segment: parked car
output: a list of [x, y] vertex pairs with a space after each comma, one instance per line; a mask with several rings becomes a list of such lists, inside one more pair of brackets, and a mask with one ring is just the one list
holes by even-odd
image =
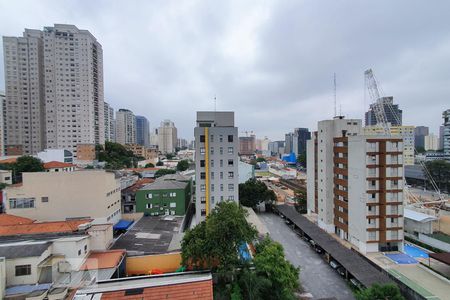
[[318, 254], [322, 254], [324, 252], [322, 248], [318, 246], [317, 247], [316, 245], [315, 250]]
[[346, 273], [346, 271], [344, 267], [340, 266], [341, 267], [336, 268], [336, 270], [341, 276], [345, 277]]
[[334, 269], [338, 269], [336, 268], [340, 267], [340, 264], [333, 260], [331, 260], [329, 264], [330, 264], [330, 266]]
[[292, 224], [292, 223], [289, 219], [285, 219], [285, 223], [288, 225]]
[[356, 279], [355, 278], [351, 278], [350, 281], [350, 283], [359, 289], [363, 289], [364, 288], [362, 284]]
[[316, 245], [315, 241], [311, 239], [312, 240], [309, 240], [310, 243], [312, 247], [315, 247]]

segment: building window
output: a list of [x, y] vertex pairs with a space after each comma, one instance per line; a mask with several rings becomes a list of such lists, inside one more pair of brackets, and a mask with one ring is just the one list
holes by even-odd
[[81, 250], [82, 249], [78, 250], [78, 256], [82, 255], [81, 254]]
[[200, 187], [201, 192], [205, 192], [206, 188], [205, 184], [201, 184]]
[[146, 203], [146, 209], [152, 209], [152, 204], [148, 203], [147, 205]]
[[200, 179], [205, 180], [206, 178], [206, 173], [205, 172], [201, 172], [200, 175]]
[[169, 193], [169, 196], [172, 197], [176, 197], [176, 192], [173, 192]]
[[29, 208], [34, 208], [35, 206], [35, 198], [10, 198], [9, 202], [10, 208], [10, 209]]
[[170, 207], [173, 208], [177, 207], [176, 206], [176, 204], [177, 203], [174, 202], [170, 203]]
[[234, 196], [228, 196], [228, 200], [230, 201], [234, 201]]
[[214, 204], [214, 196], [211, 196], [211, 203]]
[[234, 177], [234, 172], [228, 172], [228, 179], [233, 179]]
[[376, 238], [376, 232], [374, 231], [370, 231], [368, 234], [369, 241], [370, 240], [375, 240]]
[[201, 204], [205, 204], [206, 202], [206, 198], [207, 197], [203, 196], [201, 198]]
[[228, 142], [233, 142], [233, 135], [228, 135]]
[[84, 253], [87, 253], [87, 245], [85, 245], [84, 248]]
[[223, 167], [223, 160], [220, 160], [220, 167]]
[[214, 160], [211, 160], [210, 163], [211, 167], [214, 168]]
[[200, 167], [205, 167], [205, 160], [200, 160]]
[[214, 184], [211, 184], [211, 191], [214, 192]]
[[201, 209], [201, 216], [205, 216], [206, 214], [206, 209]]
[[219, 138], [219, 142], [223, 142], [223, 135], [220, 135]]
[[222, 185], [224, 184], [220, 184], [220, 191], [223, 191], [224, 186]]
[[211, 180], [214, 180], [214, 172], [211, 172]]
[[29, 264], [27, 265], [19, 265], [15, 266], [15, 276], [22, 276], [31, 275], [31, 265]]
[[228, 162], [228, 166], [233, 166], [234, 165], [234, 161], [231, 159], [229, 159]]
[[148, 195], [147, 193], [147, 199], [152, 199], [152, 195], [153, 196], [150, 192]]
[[223, 179], [223, 172], [220, 172], [220, 179]]
[[228, 154], [233, 154], [234, 152], [234, 148], [232, 147], [228, 147]]
[[200, 147], [200, 154], [203, 155], [205, 154], [205, 148], [204, 147]]
[[223, 155], [223, 147], [220, 147], [220, 154]]
[[205, 142], [205, 135], [200, 135], [200, 142], [203, 143]]
[[214, 153], [214, 147], [211, 147], [211, 148], [210, 152], [212, 156]]
[[234, 191], [234, 184], [228, 184], [228, 191]]
[[45, 202], [44, 203], [49, 201], [48, 197], [41, 197], [41, 202]]

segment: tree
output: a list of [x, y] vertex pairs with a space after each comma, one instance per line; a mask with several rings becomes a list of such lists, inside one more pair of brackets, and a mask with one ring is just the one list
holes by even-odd
[[17, 160], [13, 167], [15, 172], [17, 173], [30, 172], [41, 172], [45, 170], [44, 167], [43, 163], [40, 159], [30, 156], [22, 156], [17, 159]]
[[165, 164], [161, 161], [158, 161], [156, 164], [156, 166], [162, 166]]
[[425, 153], [426, 151], [424, 147], [418, 146], [417, 148], [416, 146], [416, 151], [419, 153]]
[[306, 151], [298, 155], [297, 160], [298, 164], [301, 164], [299, 165], [305, 168], [307, 167], [307, 162]]
[[175, 157], [175, 154], [171, 153], [167, 153], [166, 156], [167, 159], [170, 160]]
[[155, 174], [155, 178], [158, 178], [165, 175], [171, 174], [175, 174], [176, 172], [175, 170], [169, 169], [160, 169], [158, 170], [157, 170]]
[[264, 292], [270, 289], [272, 283], [267, 278], [257, 275], [256, 272], [252, 271], [247, 268], [243, 268], [239, 276], [238, 282], [242, 293], [245, 297], [245, 299], [252, 300], [264, 299]]
[[387, 300], [404, 300], [404, 298], [401, 294], [399, 288], [394, 284], [389, 284], [381, 285], [374, 283], [371, 287], [359, 292], [355, 294], [357, 300], [370, 300], [374, 299]]
[[266, 162], [266, 159], [262, 157], [258, 157], [256, 160], [256, 162]]
[[246, 218], [247, 213], [244, 209], [234, 202], [230, 201], [219, 202], [206, 219], [191, 230], [187, 230], [183, 238], [181, 246], [182, 252], [182, 260], [184, 265], [190, 265], [196, 268], [207, 268], [218, 272], [223, 275], [234, 271], [241, 261], [238, 255], [239, 251], [239, 246], [244, 243], [253, 241], [257, 237], [257, 232], [255, 228], [247, 223]]
[[145, 166], [145, 168], [153, 168], [156, 166], [152, 163], [147, 163]]
[[246, 183], [239, 184], [239, 199], [241, 204], [248, 207], [253, 207], [257, 206], [260, 202], [268, 202], [275, 201], [276, 197], [275, 193], [271, 190], [267, 188], [267, 187], [264, 183], [253, 178], [252, 178], [245, 182]]
[[121, 169], [125, 167], [128, 168], [132, 167], [136, 167], [137, 161], [142, 160], [142, 158], [134, 155], [132, 151], [127, 150], [124, 146], [118, 143], [110, 142], [105, 142], [105, 148], [101, 145], [96, 145], [96, 156], [99, 161], [106, 162], [106, 169]]
[[271, 282], [271, 288], [266, 288], [264, 295], [265, 295], [264, 299], [295, 299], [294, 294], [295, 290], [299, 288], [299, 269], [294, 267], [290, 262], [285, 259], [283, 248], [279, 243], [273, 241], [267, 236], [256, 248], [256, 254], [253, 261], [255, 266], [256, 274], [265, 278]]
[[189, 161], [187, 160], [182, 160], [178, 162], [177, 166], [177, 170], [180, 171], [184, 171], [188, 169], [189, 167]]

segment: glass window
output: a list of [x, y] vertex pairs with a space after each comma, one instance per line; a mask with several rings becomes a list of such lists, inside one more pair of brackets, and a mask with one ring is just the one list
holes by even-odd
[[205, 192], [206, 188], [205, 184], [201, 184], [200, 187], [201, 192]]
[[234, 165], [234, 161], [231, 159], [229, 159], [228, 162], [228, 166], [233, 166]]
[[211, 172], [211, 179], [214, 180], [214, 172]]
[[214, 147], [211, 147], [211, 148], [210, 152], [212, 156], [214, 153]]
[[210, 164], [213, 169], [214, 165], [214, 160], [211, 160], [210, 163]]
[[27, 208], [34, 208], [35, 206], [35, 198], [10, 198], [9, 202], [10, 206], [10, 209]]
[[219, 138], [219, 142], [223, 142], [223, 135], [220, 135]]
[[228, 179], [233, 179], [234, 177], [234, 172], [228, 172]]
[[41, 202], [48, 202], [49, 200], [49, 198], [47, 197], [41, 197]]
[[222, 156], [223, 152], [223, 147], [220, 147], [220, 153]]
[[206, 198], [207, 197], [203, 196], [201, 198], [201, 203], [204, 204], [206, 203]]
[[200, 135], [200, 142], [203, 143], [205, 142], [205, 135]]
[[220, 179], [223, 179], [223, 172], [220, 172]]
[[234, 152], [234, 151], [233, 147], [228, 147], [228, 154], [233, 154]]
[[228, 195], [228, 200], [230, 201], [234, 201], [234, 196], [230, 195], [229, 197]]
[[200, 160], [200, 167], [205, 167], [205, 160]]
[[234, 184], [228, 184], [228, 191], [234, 191]]
[[220, 184], [220, 191], [223, 191], [224, 187], [223, 184]]
[[202, 179], [202, 180], [206, 179], [206, 173], [205, 172], [201, 172], [200, 175], [200, 179]]
[[233, 135], [228, 135], [228, 142], [233, 142]]
[[214, 192], [214, 184], [211, 184], [211, 191]]
[[214, 135], [211, 135], [210, 138], [210, 142], [214, 142]]
[[205, 154], [205, 148], [204, 147], [200, 147], [200, 154], [203, 155]]
[[27, 265], [19, 265], [15, 266], [15, 276], [22, 276], [31, 275], [31, 265], [29, 264]]
[[220, 167], [223, 167], [223, 160], [221, 158], [220, 163]]

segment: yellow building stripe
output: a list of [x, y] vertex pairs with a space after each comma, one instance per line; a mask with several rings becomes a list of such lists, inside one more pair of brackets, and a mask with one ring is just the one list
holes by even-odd
[[205, 206], [206, 212], [206, 216], [210, 215], [209, 214], [209, 188], [210, 190], [209, 183], [209, 128], [205, 126], [204, 130], [205, 140], [205, 171], [206, 175], [205, 180], [205, 198], [206, 202]]

